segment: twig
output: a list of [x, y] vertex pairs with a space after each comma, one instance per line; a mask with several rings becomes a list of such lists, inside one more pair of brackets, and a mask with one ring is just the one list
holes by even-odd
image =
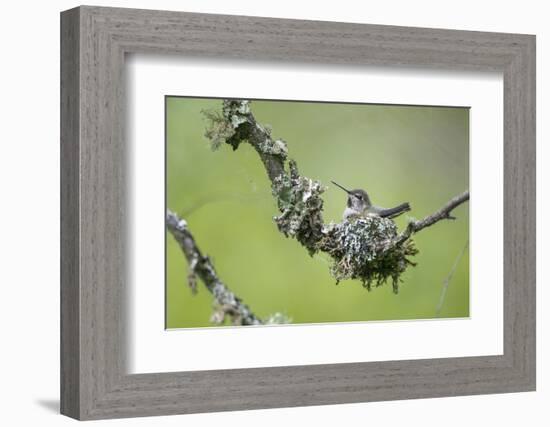
[[175, 213], [168, 211], [166, 224], [168, 229], [178, 243], [189, 263], [191, 282], [195, 276], [199, 277], [206, 287], [213, 295], [218, 307], [211, 319], [216, 323], [223, 323], [226, 314], [230, 317], [233, 324], [238, 325], [258, 325], [263, 324], [262, 320], [252, 313], [248, 306], [243, 303], [219, 278], [210, 259], [206, 256], [203, 256], [188, 228], [186, 221], [178, 217]]
[[464, 246], [459, 254], [455, 260], [454, 264], [449, 273], [443, 282], [443, 284], [438, 304], [436, 310], [436, 317], [439, 317], [446, 295], [448, 288], [450, 282], [465, 252], [469, 245], [469, 241], [467, 240]]
[[453, 220], [457, 219], [450, 214], [456, 207], [469, 200], [469, 191], [465, 191], [465, 192], [453, 198], [445, 205], [441, 209], [419, 221], [413, 221], [409, 223], [407, 227], [394, 242], [396, 244], [400, 244], [411, 237], [411, 235], [444, 219]]

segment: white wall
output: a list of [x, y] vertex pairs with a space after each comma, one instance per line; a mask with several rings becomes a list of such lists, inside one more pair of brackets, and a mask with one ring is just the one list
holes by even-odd
[[[0, 87], [0, 192], [2, 203], [0, 211], [0, 285], [4, 293], [1, 298], [0, 314], [2, 329], [0, 359], [4, 368], [0, 378], [1, 409], [0, 418], [2, 425], [67, 425], [72, 421], [57, 414], [58, 397], [59, 321], [59, 142], [59, 11], [76, 6], [78, 2], [57, 0], [46, 2], [7, 2], [2, 5], [2, 55]], [[197, 0], [117, 1], [95, 1], [99, 5], [312, 19], [537, 34], [538, 76], [538, 169], [539, 219], [548, 214], [549, 200], [543, 200], [550, 174], [541, 167], [549, 163], [548, 132], [548, 124], [542, 120], [550, 114], [547, 77], [550, 73], [550, 30], [543, 2], [526, 0], [519, 2], [464, 0], [457, 2], [411, 0], [365, 2], [346, 0], [328, 2], [236, 0]], [[260, 426], [297, 425], [301, 422], [322, 426], [389, 425], [462, 427], [467, 423], [507, 426], [525, 424], [537, 426], [548, 425], [550, 417], [547, 406], [550, 401], [550, 371], [547, 364], [550, 337], [548, 333], [550, 292], [544, 288], [550, 274], [538, 267], [538, 392], [527, 393], [284, 409], [110, 421], [110, 425], [130, 426], [163, 425], [211, 426], [218, 425]], [[549, 258], [549, 227], [542, 219], [538, 225], [539, 267]]]

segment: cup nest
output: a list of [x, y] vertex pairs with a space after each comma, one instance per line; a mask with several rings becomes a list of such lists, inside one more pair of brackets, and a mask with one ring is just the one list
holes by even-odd
[[374, 216], [347, 220], [336, 224], [332, 223], [323, 230], [324, 236], [319, 243], [320, 249], [330, 254], [333, 260], [331, 267], [331, 273], [337, 282], [347, 279], [355, 279], [360, 280], [365, 288], [371, 290], [372, 286], [378, 287], [390, 280], [395, 293], [397, 293], [400, 277], [405, 271], [409, 265], [416, 265], [408, 258], [415, 255], [418, 251], [411, 240], [407, 240], [399, 244], [395, 243], [398, 236], [398, 231], [395, 223], [390, 219]]

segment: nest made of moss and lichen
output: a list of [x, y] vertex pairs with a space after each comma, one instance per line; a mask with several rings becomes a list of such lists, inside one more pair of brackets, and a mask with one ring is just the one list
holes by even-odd
[[406, 270], [409, 265], [416, 265], [408, 258], [413, 256], [418, 252], [411, 239], [399, 244], [394, 243], [398, 234], [396, 224], [390, 219], [375, 216], [346, 220], [337, 224], [331, 224], [325, 228], [323, 239], [319, 242], [320, 249], [330, 254], [333, 259], [331, 273], [337, 282], [347, 279], [359, 279], [368, 290], [373, 286], [382, 286], [387, 280], [391, 280], [393, 291], [397, 293], [401, 274]]

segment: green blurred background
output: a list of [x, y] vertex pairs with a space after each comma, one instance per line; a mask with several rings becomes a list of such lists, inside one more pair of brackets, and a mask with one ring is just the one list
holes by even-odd
[[[227, 144], [214, 153], [204, 135], [206, 121], [200, 111], [221, 108], [221, 100], [174, 97], [166, 97], [167, 206], [187, 220], [201, 250], [212, 258], [219, 277], [262, 318], [278, 311], [290, 316], [293, 323], [310, 323], [435, 318], [443, 283], [468, 240], [469, 229], [468, 202], [455, 209], [456, 221], [443, 221], [419, 233], [414, 239], [420, 252], [414, 259], [419, 265], [404, 272], [398, 295], [392, 293], [391, 283], [368, 292], [358, 281], [344, 281], [337, 285], [329, 272], [329, 259], [323, 254], [310, 257], [301, 245], [279, 233], [272, 217], [278, 213], [264, 168], [255, 151], [247, 144], [242, 144], [235, 153]], [[351, 188], [364, 188], [375, 204], [390, 208], [406, 200], [412, 204], [410, 216], [419, 219], [439, 208], [451, 198], [468, 188], [469, 166], [469, 109], [462, 108], [317, 103], [255, 100], [250, 106], [258, 122], [271, 125], [273, 137], [287, 140], [290, 157], [296, 160], [302, 175], [319, 180], [330, 188], [324, 193], [326, 222], [340, 221], [347, 195], [329, 183], [331, 179]], [[211, 327], [212, 297], [199, 281], [197, 295], [193, 295], [187, 283], [187, 263], [175, 240], [167, 233], [166, 328]], [[449, 284], [439, 317], [469, 317], [469, 252], [465, 251]], [[403, 215], [395, 220], [400, 228], [406, 226], [407, 216]]]

